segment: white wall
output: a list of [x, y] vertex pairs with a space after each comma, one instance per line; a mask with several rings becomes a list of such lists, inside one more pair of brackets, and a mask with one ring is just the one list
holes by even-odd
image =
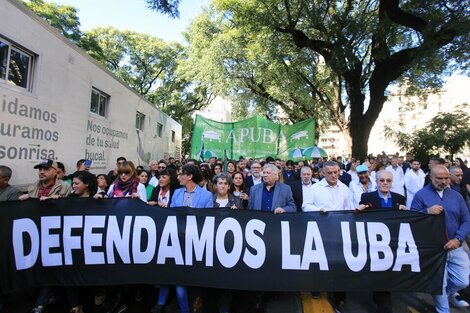
[[[68, 173], [75, 171], [75, 162], [82, 158], [93, 158], [92, 172], [102, 173], [114, 167], [117, 156], [124, 156], [137, 164], [146, 164], [152, 159], [158, 159], [179, 153], [181, 149], [181, 125], [145, 101], [80, 49], [72, 44], [33, 13], [14, 0], [0, 0], [0, 35], [36, 54], [35, 72], [32, 93], [0, 79], [0, 125], [5, 133], [0, 136], [0, 164], [10, 166], [14, 172], [11, 184], [26, 184], [38, 177], [33, 167], [42, 158], [52, 158], [65, 164]], [[90, 105], [92, 86], [111, 96], [106, 117], [102, 117], [90, 112]], [[45, 116], [56, 116], [48, 121], [19, 115], [19, 108], [27, 110], [34, 108], [41, 110]], [[26, 130], [36, 128], [55, 134], [52, 140], [27, 138]], [[136, 130], [135, 125], [136, 110], [145, 114], [144, 131]], [[117, 131], [123, 136], [114, 136], [103, 133], [103, 129]], [[164, 124], [161, 138], [157, 136], [157, 122]], [[5, 135], [8, 128], [12, 129], [16, 126], [16, 134]], [[175, 142], [171, 142], [171, 131], [175, 131]], [[20, 149], [31, 153], [19, 156]], [[114, 144], [105, 147], [106, 142]]]

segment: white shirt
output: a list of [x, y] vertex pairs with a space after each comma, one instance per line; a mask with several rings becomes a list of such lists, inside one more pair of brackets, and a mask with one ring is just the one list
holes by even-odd
[[256, 185], [262, 183], [262, 179], [261, 175], [258, 179], [254, 178], [256, 177], [252, 175], [253, 185]]
[[349, 187], [353, 195], [353, 204], [356, 209], [359, 205], [361, 199], [361, 195], [364, 193], [371, 192], [377, 190], [377, 187], [375, 183], [369, 177], [369, 180], [368, 189], [366, 190], [360, 181], [358, 182], [351, 181]]
[[394, 166], [390, 165], [386, 167], [386, 171], [390, 172], [393, 176], [393, 179], [391, 191], [399, 194], [403, 196], [405, 196], [404, 183], [405, 185], [404, 178], [404, 174], [403, 169], [399, 166], [398, 165], [396, 169], [392, 167]]
[[313, 188], [314, 184], [305, 185], [302, 181], [302, 198], [303, 200], [301, 209], [304, 210], [305, 207], [307, 203], [313, 203]]
[[313, 193], [313, 198], [311, 202], [304, 202], [301, 209], [305, 212], [314, 211], [327, 211], [350, 210], [354, 209], [352, 198], [352, 194], [349, 188], [344, 184], [338, 180], [336, 186], [330, 186], [326, 180], [327, 179], [322, 179], [321, 181], [313, 185], [312, 189]]
[[410, 208], [414, 196], [416, 192], [423, 188], [425, 180], [425, 174], [420, 168], [417, 173], [414, 170], [410, 169], [405, 173], [404, 177], [404, 181], [406, 189], [406, 198], [407, 196], [406, 205], [409, 209]]

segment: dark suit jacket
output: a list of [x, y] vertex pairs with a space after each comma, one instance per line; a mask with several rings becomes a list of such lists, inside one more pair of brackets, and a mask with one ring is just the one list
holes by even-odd
[[[372, 192], [364, 193], [362, 194], [360, 204], [364, 204], [366, 205], [371, 204], [369, 205], [373, 206], [368, 209], [381, 209], [382, 207], [380, 198], [378, 194], [378, 191], [374, 191]], [[391, 192], [392, 200], [392, 209], [397, 209], [399, 204], [406, 205], [406, 201], [405, 197], [397, 193]]]
[[[253, 176], [251, 175], [245, 177], [245, 186], [246, 186], [248, 190], [249, 192], [249, 190], [254, 184], [253, 180]], [[261, 179], [262, 181], [262, 178]]]
[[[279, 207], [283, 208], [287, 212], [296, 212], [296, 205], [292, 197], [292, 193], [291, 188], [287, 185], [276, 181], [276, 183], [273, 196], [271, 212], [272, 211]], [[257, 210], [261, 210], [262, 203], [262, 199], [264, 184], [258, 184], [251, 188], [249, 196], [248, 209]]]
[[[288, 183], [289, 186], [291, 187], [293, 198], [296, 204], [297, 210], [297, 211], [301, 212], [302, 210], [303, 197], [302, 180], [296, 180], [296, 181]], [[313, 184], [314, 184], [313, 180], [312, 183]]]

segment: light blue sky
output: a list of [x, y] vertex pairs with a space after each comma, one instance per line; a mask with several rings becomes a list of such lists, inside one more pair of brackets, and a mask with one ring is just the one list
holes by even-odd
[[210, 0], [182, 0], [180, 6], [180, 19], [172, 19], [167, 16], [148, 9], [144, 0], [49, 0], [52, 2], [73, 6], [79, 9], [78, 13], [82, 30], [88, 30], [102, 26], [112, 26], [118, 29], [123, 30], [127, 29], [142, 33], [146, 33], [163, 39], [167, 41], [177, 40], [183, 42], [182, 32], [188, 27], [190, 23], [202, 10], [202, 6], [207, 5]]

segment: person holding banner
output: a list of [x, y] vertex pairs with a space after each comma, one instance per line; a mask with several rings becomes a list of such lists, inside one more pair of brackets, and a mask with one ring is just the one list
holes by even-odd
[[[389, 172], [385, 170], [381, 170], [376, 175], [378, 189], [375, 191], [363, 193], [359, 204], [357, 210], [361, 211], [367, 209], [394, 209], [407, 210], [405, 203], [406, 201], [404, 196], [390, 191], [392, 186], [393, 179], [393, 175]], [[381, 313], [393, 313], [391, 294], [390, 292], [373, 292], [373, 297], [374, 301], [377, 305], [377, 311]], [[356, 169], [361, 180], [362, 178], [361, 165], [356, 168]]]
[[[278, 182], [280, 171], [276, 165], [268, 163], [263, 166], [263, 183], [251, 187], [248, 202], [248, 209], [253, 210], [259, 210], [267, 212], [274, 212], [274, 214], [279, 214], [287, 212], [296, 212], [296, 205], [292, 195], [291, 189], [288, 185]], [[266, 294], [263, 292], [257, 292], [254, 308], [257, 312], [263, 312], [266, 305]]]
[[438, 313], [449, 313], [449, 301], [454, 305], [458, 307], [465, 307], [470, 305], [466, 302], [457, 298], [459, 290], [466, 288], [469, 284], [470, 266], [469, 258], [462, 246], [463, 242], [470, 233], [470, 214], [463, 198], [458, 192], [449, 187], [450, 178], [448, 169], [442, 165], [434, 165], [430, 172], [430, 176], [431, 184], [427, 185], [416, 193], [411, 205], [411, 210], [437, 215], [445, 212], [445, 219], [447, 234], [449, 239], [443, 248], [448, 251], [443, 284], [442, 294], [433, 296], [434, 302]]
[[39, 180], [28, 187], [28, 193], [20, 196], [18, 200], [26, 200], [30, 198], [37, 198], [41, 200], [52, 199], [56, 199], [62, 197], [67, 197], [71, 192], [71, 185], [64, 181], [57, 178], [57, 171], [58, 167], [57, 162], [52, 160], [48, 159], [34, 166], [34, 169], [38, 169]]
[[279, 176], [279, 170], [274, 164], [266, 164], [263, 168], [263, 184], [254, 185], [250, 190], [248, 205], [248, 209], [272, 212], [276, 214], [288, 212], [296, 212], [296, 205], [293, 199], [291, 188], [288, 185], [278, 182]]
[[[181, 172], [178, 176], [178, 181], [182, 187], [176, 190], [173, 195], [170, 207], [213, 208], [213, 199], [211, 193], [198, 185], [202, 181], [203, 177], [202, 174], [197, 166], [193, 164], [186, 164], [181, 168]], [[187, 288], [184, 286], [176, 286], [176, 291], [178, 303], [181, 313], [189, 313], [189, 305]], [[169, 291], [169, 286], [160, 286], [159, 297], [157, 304], [151, 310], [152, 313], [161, 313], [166, 302]], [[198, 291], [196, 291], [197, 294], [194, 302], [202, 301]]]
[[358, 205], [357, 210], [361, 211], [365, 209], [392, 209], [407, 210], [405, 197], [397, 193], [391, 191], [393, 179], [393, 175], [389, 171], [382, 170], [377, 173], [377, 183], [378, 189], [375, 191], [364, 193], [361, 196], [360, 204]]
[[[321, 170], [325, 178], [321, 180], [313, 185], [311, 189], [311, 196], [307, 199], [304, 200], [302, 207], [303, 212], [320, 211], [325, 212], [329, 211], [350, 210], [354, 209], [352, 197], [352, 193], [348, 186], [339, 181], [340, 169], [339, 164], [335, 161], [328, 161], [323, 163]], [[341, 312], [345, 305], [346, 295], [344, 292], [334, 292], [334, 307], [337, 312]]]
[[108, 198], [121, 197], [127, 197], [138, 198], [143, 201], [147, 203], [147, 192], [145, 186], [139, 182], [139, 179], [134, 164], [130, 161], [126, 161], [120, 165], [118, 169], [118, 176], [114, 183], [110, 187], [107, 194]]
[[[213, 182], [215, 191], [213, 195], [213, 204], [214, 208], [222, 208], [241, 209], [243, 208], [239, 197], [233, 194], [230, 189], [232, 182], [232, 178], [226, 173], [220, 173], [213, 178]], [[238, 175], [242, 175], [242, 174], [237, 171]]]
[[313, 185], [312, 189], [313, 197], [311, 197], [309, 202], [304, 202], [302, 208], [303, 212], [316, 211], [323, 211], [350, 210], [354, 209], [351, 190], [339, 180], [340, 167], [336, 161], [329, 161], [324, 163], [321, 170], [325, 178]]

